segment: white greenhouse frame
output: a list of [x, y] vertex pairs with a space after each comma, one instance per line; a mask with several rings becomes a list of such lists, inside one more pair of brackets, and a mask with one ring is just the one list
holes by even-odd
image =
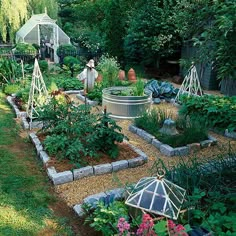
[[[16, 36], [16, 43], [27, 43], [40, 45], [42, 40], [46, 41], [46, 46], [54, 50], [54, 60], [56, 63], [59, 61], [58, 57], [56, 53], [57, 49], [60, 45], [67, 44], [71, 44], [70, 39], [68, 35], [56, 24], [56, 20], [51, 19], [47, 14], [46, 11], [45, 13], [32, 15], [32, 17], [17, 31]], [[46, 30], [47, 34], [42, 35], [42, 29]]]

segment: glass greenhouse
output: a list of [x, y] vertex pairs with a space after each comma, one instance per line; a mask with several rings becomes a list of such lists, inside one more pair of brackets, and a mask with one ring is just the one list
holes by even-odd
[[59, 46], [59, 45], [66, 44], [70, 44], [70, 39], [64, 31], [56, 24], [56, 20], [51, 19], [47, 14], [48, 13], [44, 13], [42, 14], [38, 14], [34, 15], [17, 31], [16, 36], [16, 43], [20, 43], [20, 42], [40, 45], [40, 47], [45, 47], [45, 49], [50, 50], [51, 50], [55, 62], [58, 62], [58, 57], [57, 59], [56, 51]]
[[136, 185], [131, 193], [127, 199], [125, 203], [130, 206], [144, 210], [144, 211], [164, 216], [176, 220], [178, 217], [182, 203], [183, 203], [186, 191], [182, 188], [178, 186], [163, 178], [153, 177], [145, 177], [140, 180]]

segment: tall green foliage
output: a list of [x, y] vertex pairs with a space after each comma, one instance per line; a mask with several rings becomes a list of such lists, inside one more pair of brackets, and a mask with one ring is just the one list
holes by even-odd
[[1, 0], [0, 3], [0, 35], [3, 42], [14, 42], [15, 36], [16, 31], [24, 24], [26, 20], [30, 18], [30, 17], [33, 11], [34, 14], [44, 13], [46, 8], [49, 16], [53, 18], [57, 18], [58, 9], [58, 5], [56, 0], [43, 0], [39, 1], [35, 0]]
[[19, 29], [24, 20], [26, 20], [28, 16], [28, 11], [27, 7], [29, 2], [28, 0], [20, 0], [16, 1], [12, 0], [1, 0], [0, 5], [0, 32], [2, 40], [5, 42], [8, 40], [12, 42], [14, 40], [14, 36], [15, 32]]

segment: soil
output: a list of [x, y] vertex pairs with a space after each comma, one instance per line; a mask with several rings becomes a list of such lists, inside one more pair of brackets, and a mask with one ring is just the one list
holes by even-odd
[[[118, 156], [114, 159], [112, 159], [109, 155], [105, 153], [100, 151], [99, 154], [98, 152], [99, 156], [98, 158], [93, 158], [89, 156], [83, 157], [80, 158], [82, 162], [78, 163], [74, 163], [67, 159], [59, 160], [54, 156], [50, 156], [50, 160], [47, 164], [47, 167], [54, 166], [57, 172], [61, 172], [78, 168], [78, 166], [90, 166], [103, 164], [110, 163], [116, 161], [132, 159], [138, 157], [138, 155], [128, 144], [124, 143], [117, 143], [118, 148], [119, 152]], [[46, 135], [42, 134], [38, 134], [38, 137], [41, 142], [45, 141]]]

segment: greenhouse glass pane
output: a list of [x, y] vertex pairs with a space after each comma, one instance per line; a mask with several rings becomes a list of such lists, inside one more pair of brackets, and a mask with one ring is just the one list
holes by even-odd
[[155, 196], [154, 203], [153, 201], [152, 209], [150, 210], [154, 211], [163, 212], [163, 210], [165, 203], [166, 199], [160, 196]]
[[133, 197], [133, 198], [128, 200], [128, 204], [129, 203], [133, 205], [137, 205], [139, 201], [140, 195], [139, 193], [137, 196]]
[[156, 193], [161, 195], [164, 196], [165, 194], [164, 187], [163, 189], [163, 184], [160, 182], [157, 188], [157, 189]]
[[140, 202], [140, 207], [147, 209], [150, 209], [150, 206], [152, 199], [153, 194], [151, 194], [145, 191], [146, 192], [143, 192], [142, 198]]
[[149, 192], [154, 192], [155, 188], [157, 183], [155, 182], [153, 183], [146, 188], [146, 190], [151, 191]]

